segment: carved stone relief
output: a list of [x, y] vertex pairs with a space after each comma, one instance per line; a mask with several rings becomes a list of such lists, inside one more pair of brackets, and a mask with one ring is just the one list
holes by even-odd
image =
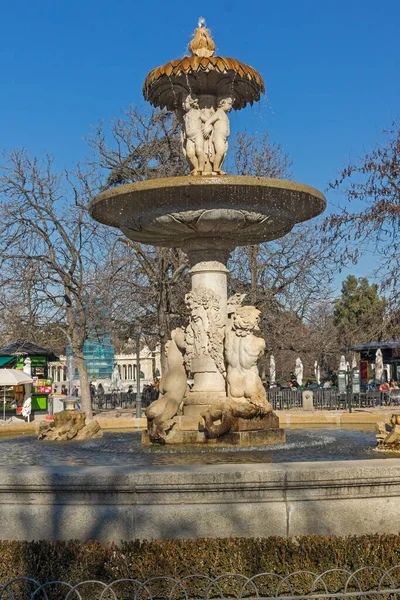
[[186, 363], [190, 371], [190, 364], [192, 359], [209, 356], [213, 359], [219, 372], [225, 374], [224, 351], [224, 335], [225, 323], [222, 315], [219, 296], [211, 290], [204, 287], [200, 287], [186, 294], [185, 299], [186, 305], [190, 312], [189, 323], [186, 329], [185, 335], [186, 351]]

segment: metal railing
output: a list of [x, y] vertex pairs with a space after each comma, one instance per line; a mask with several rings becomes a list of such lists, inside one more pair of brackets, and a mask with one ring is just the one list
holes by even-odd
[[[92, 397], [92, 410], [96, 411], [105, 411], [119, 409], [135, 410], [136, 406], [136, 392], [131, 393], [125, 392], [113, 392], [111, 393], [107, 393], [103, 395]], [[146, 408], [156, 397], [150, 391], [144, 390], [141, 395], [142, 408]]]
[[97, 580], [82, 581], [74, 584], [63, 581], [52, 581], [41, 583], [29, 577], [16, 578], [0, 585], [0, 599], [19, 600], [85, 600], [89, 599], [108, 600], [177, 600], [246, 599], [272, 600], [278, 598], [282, 600], [368, 599], [385, 600], [396, 600], [400, 594], [400, 564], [386, 570], [375, 566], [366, 566], [352, 572], [342, 568], [330, 569], [320, 574], [305, 570], [283, 575], [267, 572], [249, 577], [238, 573], [223, 574], [213, 578], [205, 575], [195, 574], [178, 579], [166, 576], [151, 577], [142, 582], [135, 579], [124, 578], [108, 583]]
[[[313, 399], [313, 408], [317, 410], [347, 410], [355, 408], [370, 408], [384, 406], [395, 406], [400, 405], [400, 394], [385, 393], [378, 391], [368, 391], [355, 394], [350, 392], [346, 393], [341, 393], [337, 390], [325, 389], [312, 389]], [[267, 391], [268, 398], [275, 410], [282, 410], [301, 409], [303, 406], [303, 392], [308, 390], [284, 389], [280, 390], [274, 388]]]
[[[400, 394], [375, 391], [362, 392], [358, 394], [347, 393], [341, 394], [338, 390], [324, 389], [312, 389], [313, 397], [313, 406], [315, 410], [346, 410], [350, 408], [370, 408], [382, 406], [395, 406], [400, 405]], [[92, 401], [92, 409], [97, 412], [119, 409], [136, 410], [136, 393], [114, 392], [94, 397]], [[272, 403], [274, 410], [287, 410], [300, 409], [304, 406], [302, 393], [307, 390], [285, 389], [273, 389], [267, 391], [269, 401]], [[142, 403], [142, 408], [146, 408], [156, 397], [148, 390], [144, 390], [141, 395]]]

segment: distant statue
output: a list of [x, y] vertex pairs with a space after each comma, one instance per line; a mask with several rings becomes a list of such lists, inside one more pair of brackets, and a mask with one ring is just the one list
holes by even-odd
[[160, 383], [160, 397], [149, 405], [145, 412], [148, 422], [148, 432], [150, 440], [157, 443], [165, 444], [167, 433], [173, 426], [175, 422], [174, 419], [183, 400], [187, 389], [187, 375], [184, 363], [183, 355], [185, 351], [185, 332], [180, 327], [171, 332], [171, 340], [167, 342], [166, 349], [166, 368]]
[[227, 114], [232, 110], [234, 99], [228, 96], [220, 99], [219, 101], [217, 110], [209, 117], [205, 123], [203, 131], [203, 135], [206, 140], [211, 137], [212, 143], [214, 150], [214, 155], [211, 161], [213, 165], [213, 173], [221, 175], [225, 174], [222, 170], [222, 166], [226, 156], [228, 148], [228, 140], [230, 133], [230, 123]]
[[193, 95], [188, 94], [183, 100], [182, 105], [182, 111], [179, 116], [183, 124], [183, 129], [181, 137], [182, 150], [191, 168], [191, 175], [200, 175], [204, 172], [205, 166], [205, 157], [203, 128], [203, 124], [206, 119], [199, 107], [198, 99]]
[[344, 355], [341, 355], [339, 365], [339, 371], [347, 371], [347, 368], [346, 359]]
[[317, 386], [318, 385], [320, 385], [320, 369], [318, 361], [316, 360], [314, 363], [314, 373]]
[[32, 358], [28, 357], [24, 360], [24, 363], [23, 372], [30, 376], [31, 376], [31, 359]]
[[376, 383], [381, 383], [383, 379], [384, 368], [382, 352], [379, 348], [376, 352], [375, 367], [375, 379]]
[[111, 379], [111, 385], [110, 387], [111, 391], [120, 391], [121, 387], [121, 379], [118, 367], [118, 365], [115, 361], [113, 368]]
[[357, 358], [355, 353], [353, 353], [352, 362], [352, 369], [357, 369], [358, 367], [358, 363]]
[[301, 360], [299, 356], [296, 360], [294, 373], [295, 377], [296, 380], [299, 386], [303, 386], [303, 365]]
[[[259, 376], [257, 365], [258, 359], [263, 355], [265, 348], [265, 340], [255, 336], [254, 332], [259, 330], [258, 326], [260, 311], [253, 306], [239, 306], [231, 316], [226, 327], [225, 346], [225, 356], [227, 364], [227, 399], [215, 405], [209, 406], [203, 415], [206, 430], [211, 437], [218, 437], [230, 429], [235, 417], [250, 419], [256, 417], [264, 416], [273, 410], [267, 399], [265, 389]], [[214, 425], [217, 420], [220, 424]]]
[[270, 376], [270, 384], [275, 383], [276, 379], [276, 368], [275, 359], [273, 355], [271, 353], [270, 360], [269, 370]]
[[29, 423], [31, 413], [32, 411], [32, 402], [31, 395], [24, 400], [22, 408], [22, 415]]

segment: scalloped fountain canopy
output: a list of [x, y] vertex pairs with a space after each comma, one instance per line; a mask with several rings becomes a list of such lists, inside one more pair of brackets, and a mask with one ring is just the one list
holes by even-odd
[[233, 58], [214, 56], [215, 45], [202, 17], [189, 45], [191, 55], [176, 60], [172, 60], [164, 65], [154, 69], [147, 75], [143, 88], [143, 93], [146, 100], [156, 107], [165, 108], [172, 111], [177, 109], [182, 97], [186, 94], [194, 94], [199, 98], [200, 108], [204, 108], [202, 101], [207, 103], [207, 97], [221, 97], [230, 95], [234, 97], [233, 108], [237, 110], [244, 108], [248, 103], [252, 105], [255, 101], [259, 101], [261, 93], [265, 93], [264, 83], [260, 74], [253, 68]]

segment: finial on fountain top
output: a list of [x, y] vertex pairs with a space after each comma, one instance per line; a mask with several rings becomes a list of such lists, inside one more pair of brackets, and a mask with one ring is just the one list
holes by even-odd
[[210, 57], [214, 55], [215, 49], [215, 44], [211, 37], [210, 31], [206, 27], [206, 22], [204, 17], [199, 17], [198, 26], [195, 30], [193, 38], [189, 44], [189, 49], [192, 55], [192, 56], [203, 57]]

